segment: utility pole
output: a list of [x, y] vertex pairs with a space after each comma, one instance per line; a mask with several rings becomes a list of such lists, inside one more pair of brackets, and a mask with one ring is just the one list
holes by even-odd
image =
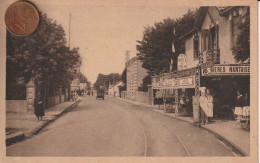
[[114, 87], [114, 72], [113, 75], [113, 96], [115, 96]]
[[68, 44], [70, 50], [70, 42], [71, 28], [71, 14], [70, 12], [69, 21], [69, 39]]
[[[69, 36], [68, 40], [69, 38], [68, 43], [69, 51], [70, 49], [70, 32], [71, 28], [70, 30], [71, 26], [71, 14], [70, 12], [69, 19]], [[69, 85], [68, 92], [68, 101], [70, 101], [71, 93], [71, 85]]]

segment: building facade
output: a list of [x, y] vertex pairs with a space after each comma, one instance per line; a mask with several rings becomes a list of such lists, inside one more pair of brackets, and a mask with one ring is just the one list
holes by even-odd
[[238, 27], [239, 22], [242, 22], [246, 13], [249, 12], [249, 7], [239, 6], [241, 7], [201, 7], [197, 19], [194, 29], [185, 35], [180, 38], [185, 40], [185, 54], [187, 57], [187, 62], [188, 68], [194, 67], [199, 64], [210, 62], [213, 62], [219, 64], [234, 64], [236, 63], [232, 52], [232, 48], [236, 42], [240, 31]]
[[143, 78], [148, 75], [147, 70], [143, 68], [142, 67], [142, 63], [141, 61], [136, 58], [138, 57], [134, 57], [126, 63], [126, 71], [127, 87], [127, 91], [126, 89], [127, 95], [127, 99], [134, 100], [136, 100], [136, 93], [138, 90], [138, 88], [142, 83]]
[[[181, 55], [182, 62], [187, 62], [182, 64], [187, 66], [186, 69], [181, 68], [174, 72], [152, 77], [152, 89], [175, 90], [174, 98], [177, 109], [180, 96], [185, 96], [187, 100], [188, 106], [194, 110], [194, 106], [198, 106], [198, 97], [200, 96], [199, 87], [205, 87], [210, 90], [214, 98], [214, 112], [220, 114], [223, 112], [231, 112], [235, 105], [238, 90], [242, 92], [243, 96], [247, 99], [246, 105], [250, 105], [250, 63], [248, 59], [243, 63], [236, 63], [232, 49], [236, 42], [241, 31], [239, 29], [239, 24], [244, 21], [246, 16], [249, 12], [249, 7], [244, 6], [224, 7], [207, 6], [203, 7], [200, 7], [194, 29], [183, 36], [180, 39], [184, 40], [185, 44], [185, 54]], [[164, 94], [164, 98], [168, 97]]]

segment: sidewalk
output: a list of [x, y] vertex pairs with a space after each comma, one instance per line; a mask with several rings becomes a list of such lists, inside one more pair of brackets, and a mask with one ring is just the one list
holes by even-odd
[[45, 126], [57, 118], [63, 113], [67, 111], [77, 105], [80, 101], [79, 100], [75, 102], [66, 102], [56, 105], [45, 110], [45, 116], [44, 116], [42, 121], [38, 121], [36, 116], [33, 114], [25, 113], [21, 114], [7, 113], [6, 116], [6, 144], [7, 146], [16, 142], [18, 142], [24, 140], [24, 139], [32, 136], [38, 132]]
[[[250, 154], [250, 132], [244, 130], [237, 124], [234, 121], [230, 120], [213, 120], [213, 123], [205, 125], [203, 125], [200, 127], [210, 132], [223, 141], [226, 142], [227, 145], [231, 145], [237, 149], [242, 155], [249, 156]], [[164, 110], [155, 109], [150, 105], [135, 101], [128, 100], [110, 96], [110, 98], [113, 98], [132, 104], [145, 107], [150, 109], [156, 112], [173, 117], [173, 118], [177, 119], [193, 124], [193, 118], [191, 117], [176, 117], [174, 113], [165, 113]]]

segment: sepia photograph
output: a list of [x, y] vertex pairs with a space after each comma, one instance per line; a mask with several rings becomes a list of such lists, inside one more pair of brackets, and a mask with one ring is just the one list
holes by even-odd
[[186, 3], [179, 1], [129, 1], [125, 0], [93, 1], [84, 0], [66, 1], [56, 0], [38, 1], [34, 0], [28, 1], [4, 0], [0, 2], [1, 16], [1, 32], [4, 36], [0, 42], [4, 48], [2, 60], [3, 110], [3, 136], [4, 154], [6, 158], [23, 157], [106, 157], [138, 157], [199, 158], [203, 157], [220, 158], [253, 158], [256, 162], [258, 116], [257, 105], [257, 52], [255, 48], [253, 54], [251, 47], [256, 45], [257, 33], [252, 34], [252, 19], [255, 27], [256, 20], [251, 12], [256, 13], [257, 4], [236, 2], [208, 4], [201, 1]]

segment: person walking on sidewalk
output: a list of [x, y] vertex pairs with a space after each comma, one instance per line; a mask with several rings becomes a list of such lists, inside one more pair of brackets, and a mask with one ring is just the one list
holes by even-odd
[[42, 116], [45, 116], [43, 105], [43, 100], [40, 92], [38, 92], [35, 99], [34, 104], [34, 112], [38, 120], [42, 120]]
[[199, 98], [200, 111], [201, 117], [201, 124], [203, 125], [206, 123], [204, 122], [208, 123], [208, 118], [206, 113], [208, 110], [208, 102], [205, 92], [205, 88], [201, 88], [201, 96]]

